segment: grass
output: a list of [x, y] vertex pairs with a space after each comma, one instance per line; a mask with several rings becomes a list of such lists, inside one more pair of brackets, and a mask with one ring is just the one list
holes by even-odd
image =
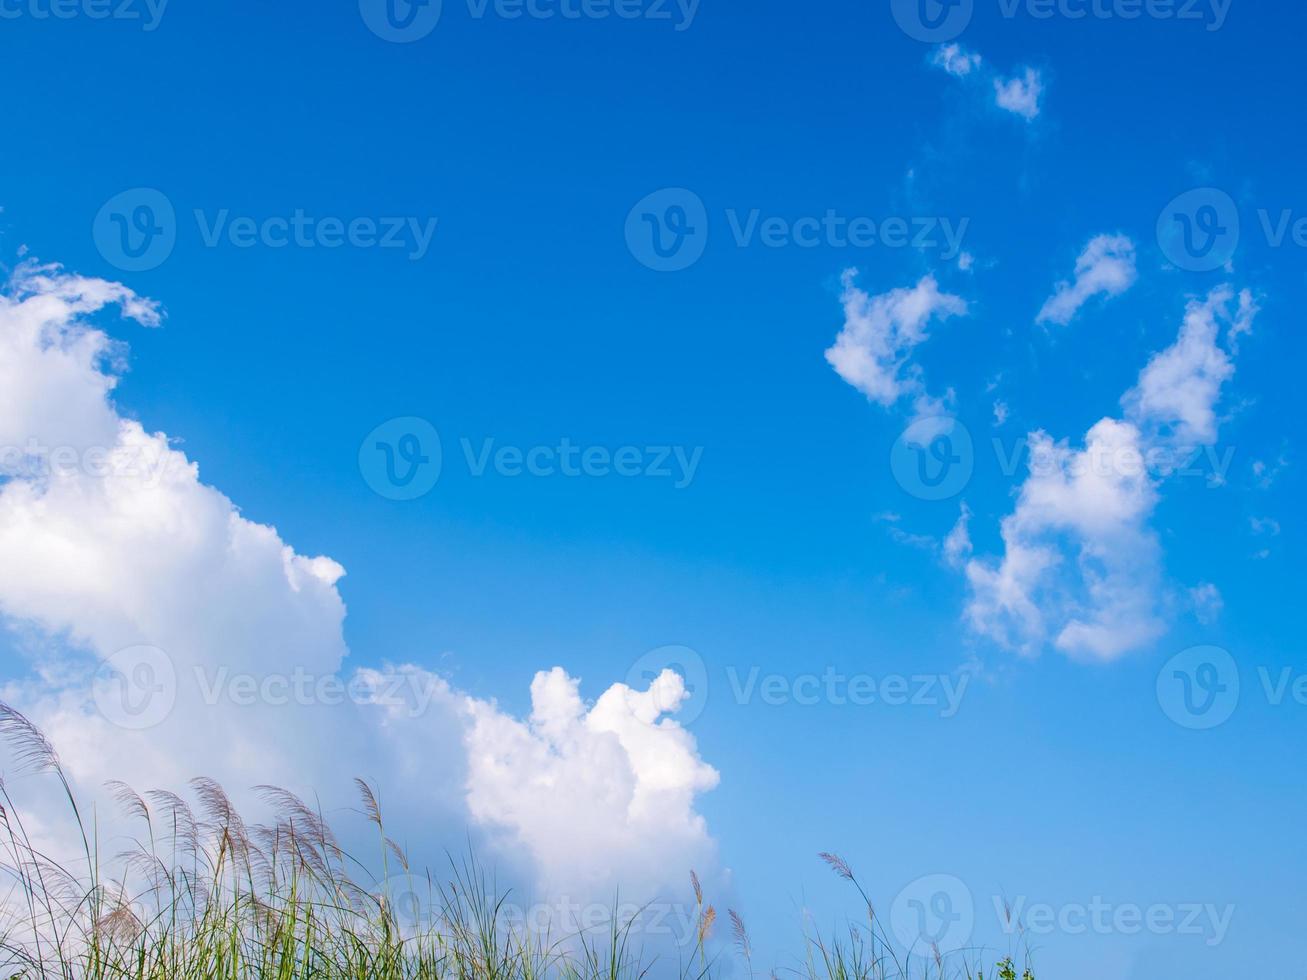
[[[82, 845], [77, 867], [67, 868], [36, 847], [4, 783], [0, 781], [0, 915], [0, 977], [93, 980], [549, 980], [704, 980], [721, 976], [797, 977], [801, 980], [901, 980], [955, 977], [973, 980], [1019, 980], [1013, 960], [1002, 960], [988, 971], [941, 956], [901, 960], [852, 869], [838, 855], [821, 854], [833, 872], [853, 885], [865, 906], [865, 917], [831, 937], [812, 930], [803, 937], [804, 958], [795, 969], [756, 972], [748, 929], [739, 913], [729, 909], [723, 923], [691, 871], [690, 928], [674, 958], [646, 956], [639, 936], [639, 915], [616, 904], [601, 925], [558, 935], [514, 921], [507, 898], [473, 857], [452, 860], [445, 876], [412, 872], [405, 852], [388, 836], [373, 789], [356, 779], [364, 815], [376, 828], [380, 877], [345, 853], [323, 815], [286, 790], [268, 786], [258, 788], [274, 819], [268, 824], [247, 825], [218, 784], [204, 778], [191, 781], [196, 807], [167, 790], [140, 794], [123, 784], [109, 784], [114, 798], [139, 827], [141, 836], [110, 862], [121, 877], [103, 876], [95, 827], [87, 823], [53, 746], [26, 717], [0, 702], [0, 730], [22, 772], [48, 774], [57, 780]], [[729, 937], [715, 935], [729, 923]], [[402, 893], [388, 883], [404, 881]], [[1035, 980], [1027, 968], [1020, 980]]]

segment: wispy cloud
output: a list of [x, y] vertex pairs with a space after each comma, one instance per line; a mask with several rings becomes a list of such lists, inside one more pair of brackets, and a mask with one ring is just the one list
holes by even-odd
[[1087, 302], [1095, 296], [1116, 297], [1128, 290], [1137, 280], [1135, 245], [1128, 237], [1119, 235], [1099, 235], [1091, 240], [1077, 259], [1073, 281], [1061, 281], [1056, 287], [1054, 293], [1044, 304], [1036, 318], [1039, 323], [1069, 324]]
[[1044, 86], [1042, 74], [1036, 69], [1025, 66], [1016, 77], [1007, 78], [989, 68], [980, 54], [970, 51], [957, 43], [948, 43], [936, 48], [930, 60], [931, 65], [958, 79], [976, 79], [989, 88], [994, 106], [1031, 122], [1039, 116]]
[[897, 288], [878, 295], [869, 294], [855, 285], [856, 271], [848, 268], [842, 275], [842, 294], [845, 322], [833, 346], [825, 352], [826, 359], [842, 378], [873, 401], [887, 408], [906, 398], [912, 398], [918, 416], [938, 414], [944, 409], [941, 401], [927, 394], [921, 371], [910, 359], [913, 350], [928, 338], [927, 329], [931, 323], [966, 314], [969, 308], [963, 298], [942, 291], [933, 275], [925, 276], [910, 288]]
[[966, 50], [959, 44], [954, 43], [943, 45], [936, 49], [932, 63], [955, 77], [966, 77], [981, 67], [982, 59], [980, 55]]
[[1024, 69], [1024, 74], [1007, 80], [994, 79], [995, 102], [998, 107], [1030, 121], [1038, 117], [1041, 110], [1040, 101], [1043, 91], [1043, 83], [1041, 73], [1032, 67]]

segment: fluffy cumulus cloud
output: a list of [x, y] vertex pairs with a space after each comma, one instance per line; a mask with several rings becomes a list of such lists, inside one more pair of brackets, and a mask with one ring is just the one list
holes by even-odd
[[1029, 472], [1019, 491], [1015, 510], [1001, 521], [1002, 558], [973, 557], [964, 565], [971, 592], [966, 614], [973, 629], [1019, 651], [1034, 655], [1049, 643], [1072, 657], [1110, 661], [1147, 644], [1162, 632], [1162, 578], [1159, 540], [1148, 524], [1165, 486], [1169, 462], [1185, 458], [1192, 448], [1212, 444], [1218, 436], [1217, 409], [1223, 384], [1233, 376], [1232, 352], [1240, 336], [1250, 330], [1257, 310], [1251, 294], [1223, 287], [1189, 304], [1176, 342], [1149, 359], [1135, 386], [1123, 396], [1124, 417], [1100, 419], [1077, 447], [1041, 431], [1030, 434]]
[[1001, 532], [1006, 554], [998, 564], [973, 558], [965, 568], [974, 595], [966, 612], [974, 628], [1024, 652], [1037, 652], [1048, 639], [1069, 654], [1111, 659], [1155, 636], [1158, 628], [1149, 599], [1155, 590], [1157, 544], [1145, 521], [1156, 503], [1156, 490], [1141, 465], [1132, 465], [1143, 454], [1138, 428], [1121, 420], [1103, 419], [1086, 434], [1083, 448], [1073, 448], [1039, 431], [1030, 435], [1031, 471], [1021, 489], [1015, 511], [1002, 521]]
[[995, 104], [1002, 109], [1022, 117], [1028, 121], [1034, 120], [1040, 113], [1040, 101], [1043, 90], [1042, 75], [1035, 69], [1027, 67], [1021, 75], [1008, 79], [994, 79]]
[[[118, 285], [27, 262], [0, 293], [0, 614], [11, 644], [27, 661], [0, 695], [46, 730], [80, 791], [94, 798], [106, 780], [176, 790], [197, 775], [227, 784], [237, 803], [257, 808], [256, 784], [278, 784], [335, 810], [347, 806], [351, 776], [365, 776], [379, 786], [395, 824], [432, 845], [414, 858], [439, 861], [443, 844], [465, 842], [468, 828], [489, 847], [500, 846], [534, 888], [567, 887], [572, 899], [610, 901], [619, 882], [625, 898], [650, 897], [712, 859], [713, 844], [694, 804], [718, 777], [699, 757], [694, 740], [672, 717], [684, 693], [678, 674], [663, 673], [646, 692], [615, 684], [591, 706], [582, 701], [579, 683], [559, 669], [539, 673], [532, 686], [534, 712], [523, 722], [414, 665], [347, 670], [341, 566], [329, 558], [300, 555], [270, 526], [254, 522], [200, 476], [199, 467], [164, 436], [121, 414], [112, 397], [125, 352], [89, 319], [110, 306], [147, 327], [162, 321], [158, 306]], [[35, 833], [58, 851], [55, 817], [37, 812]]]
[[[583, 702], [576, 681], [557, 668], [537, 675], [531, 686], [532, 712], [526, 721], [514, 719], [483, 703], [475, 704], [468, 750], [473, 769], [469, 784], [469, 804], [474, 818], [503, 832], [512, 846], [524, 846], [534, 858], [548, 889], [561, 894], [591, 894], [609, 882], [607, 872], [590, 857], [595, 852], [625, 856], [623, 888], [645, 893], [665, 880], [667, 851], [681, 856], [681, 870], [710, 858], [706, 826], [693, 811], [694, 796], [717, 785], [718, 773], [698, 758], [692, 737], [675, 720], [661, 717], [667, 707], [676, 708], [687, 695], [682, 677], [667, 670], [645, 692], [615, 684], [590, 707]], [[634, 841], [656, 841], [659, 847], [633, 846]]]
[[1088, 301], [1097, 296], [1111, 298], [1121, 295], [1133, 285], [1137, 279], [1135, 246], [1129, 238], [1124, 236], [1100, 235], [1091, 240], [1077, 259], [1073, 281], [1062, 281], [1042, 307], [1036, 320], [1040, 323], [1069, 324]]
[[927, 393], [920, 368], [909, 360], [913, 350], [928, 338], [928, 327], [934, 322], [966, 314], [969, 308], [962, 298], [942, 291], [933, 275], [927, 275], [911, 288], [898, 288], [873, 296], [855, 285], [856, 272], [850, 268], [842, 276], [844, 324], [833, 346], [825, 352], [826, 359], [842, 378], [874, 402], [889, 408], [904, 398], [911, 398], [917, 415], [923, 417], [940, 414], [945, 408], [944, 402]]

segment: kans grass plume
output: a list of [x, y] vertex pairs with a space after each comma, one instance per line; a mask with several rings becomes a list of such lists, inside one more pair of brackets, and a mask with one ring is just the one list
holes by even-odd
[[[693, 926], [675, 962], [643, 955], [639, 917], [614, 911], [600, 926], [562, 934], [525, 926], [506, 913], [511, 906], [473, 856], [450, 860], [447, 875], [412, 874], [405, 851], [387, 833], [376, 791], [365, 780], [356, 780], [362, 816], [377, 829], [380, 874], [345, 851], [320, 809], [276, 785], [256, 787], [270, 817], [259, 823], [246, 822], [217, 781], [201, 777], [190, 781], [190, 799], [164, 789], [139, 793], [120, 781], [107, 785], [113, 801], [141, 830], [126, 848], [105, 860], [93, 821], [88, 827], [52, 743], [23, 714], [0, 702], [0, 736], [20, 774], [54, 777], [67, 799], [83, 850], [72, 869], [42, 848], [24, 824], [6, 783], [0, 782], [0, 977], [71, 980], [518, 980], [701, 980], [736, 973], [727, 945], [714, 941], [715, 907], [707, 901], [698, 875], [690, 873], [694, 902]], [[868, 925], [850, 924], [847, 936], [807, 935], [805, 961], [789, 972], [803, 980], [891, 980], [951, 976], [984, 979], [969, 963], [954, 968], [938, 957], [924, 969], [896, 958], [853, 871], [842, 858], [824, 852], [821, 857], [840, 878], [853, 882], [867, 903]], [[754, 949], [741, 914], [729, 909], [733, 946], [752, 978]], [[996, 964], [995, 980], [1016, 980], [1015, 965], [1008, 959]]]

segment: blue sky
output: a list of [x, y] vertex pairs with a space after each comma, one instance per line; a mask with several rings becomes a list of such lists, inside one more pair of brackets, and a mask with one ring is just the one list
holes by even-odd
[[[1301, 967], [1304, 792], [1299, 748], [1307, 704], [1266, 696], [1261, 678], [1307, 670], [1296, 632], [1300, 419], [1304, 257], [1291, 223], [1307, 217], [1297, 49], [1305, 15], [1295, 7], [1194, 5], [1194, 17], [1120, 16], [1126, 2], [1077, 19], [1061, 7], [976, 0], [954, 57], [980, 56], [962, 77], [936, 64], [939, 49], [901, 29], [888, 2], [699, 4], [691, 21], [669, 3], [669, 18], [507, 17], [448, 0], [431, 34], [404, 44], [378, 38], [353, 3], [318, 9], [169, 4], [157, 20], [46, 18], [37, 0], [22, 0], [0, 26], [0, 70], [11, 94], [0, 154], [0, 247], [11, 269], [25, 255], [124, 284], [167, 309], [163, 327], [106, 326], [131, 352], [114, 400], [121, 414], [175, 439], [204, 480], [304, 555], [329, 555], [348, 571], [339, 584], [350, 664], [414, 663], [521, 717], [533, 674], [559, 664], [593, 700], [659, 647], [685, 645], [702, 657], [701, 712], [685, 725], [721, 782], [694, 800], [715, 843], [723, 888], [777, 966], [796, 950], [804, 908], [826, 925], [858, 907], [815, 854], [842, 853], [885, 909], [922, 875], [947, 875], [972, 893], [976, 943], [1004, 950], [992, 897], [1052, 906], [1234, 906], [1223, 936], [1054, 929], [1033, 937], [1040, 976], [1148, 978], [1275, 974]], [[1110, 534], [1103, 545], [1133, 591], [1147, 591], [1158, 622], [1112, 657], [1068, 656], [1051, 635], [1007, 645], [966, 618], [976, 595], [944, 546], [965, 502], [973, 561], [1002, 559], [1000, 529], [1028, 475], [1000, 464], [1037, 430], [1077, 448], [1100, 418], [1117, 418], [1151, 356], [1175, 343], [1188, 303], [1226, 284], [1261, 308], [1247, 334], [1225, 339], [1234, 368], [1214, 403], [1220, 430], [1193, 474], [1158, 481], [1143, 527], [1156, 564]], [[845, 324], [840, 276], [850, 268], [869, 299], [933, 280], [967, 312], [929, 321], [928, 338], [901, 352], [900, 397], [881, 405], [841, 378], [824, 356]], [[974, 447], [971, 479], [944, 500], [924, 500], [896, 479], [890, 456], [923, 391], [966, 427]], [[736, 693], [753, 671], [793, 686], [807, 675], [965, 679], [960, 707], [844, 703], [824, 691], [809, 705]], [[959, 230], [969, 264], [937, 247], [736, 240], [753, 211], [758, 219], [897, 219]], [[364, 438], [392, 418], [424, 418], [440, 434], [440, 481], [415, 501], [375, 492], [359, 465]], [[402, 218], [401, 248], [205, 243], [216, 220], [292, 218], [297, 210], [316, 219]], [[475, 475], [463, 449], [557, 447], [564, 438], [579, 447], [632, 448], [642, 474], [666, 449], [671, 476]], [[1242, 685], [1236, 711], [1212, 730], [1186, 728], [1157, 684], [1171, 658], [1199, 645], [1228, 650]], [[132, 270], [92, 230], [105, 203], [134, 188], [154, 188], [175, 208], [175, 247], [157, 267]], [[637, 201], [670, 187], [649, 213], [697, 200], [703, 255], [680, 271], [655, 271], [626, 234]], [[1130, 284], [1091, 295], [1065, 324], [1036, 318], [1093, 238], [1128, 239]], [[1202, 187], [1190, 219], [1239, 227], [1224, 267], [1198, 272], [1157, 229], [1175, 198]], [[1036, 72], [1038, 97], [1026, 115], [997, 105], [995, 83], [1027, 79]], [[4, 661], [15, 679], [31, 670], [14, 628]], [[437, 222], [428, 244], [406, 237]]]

